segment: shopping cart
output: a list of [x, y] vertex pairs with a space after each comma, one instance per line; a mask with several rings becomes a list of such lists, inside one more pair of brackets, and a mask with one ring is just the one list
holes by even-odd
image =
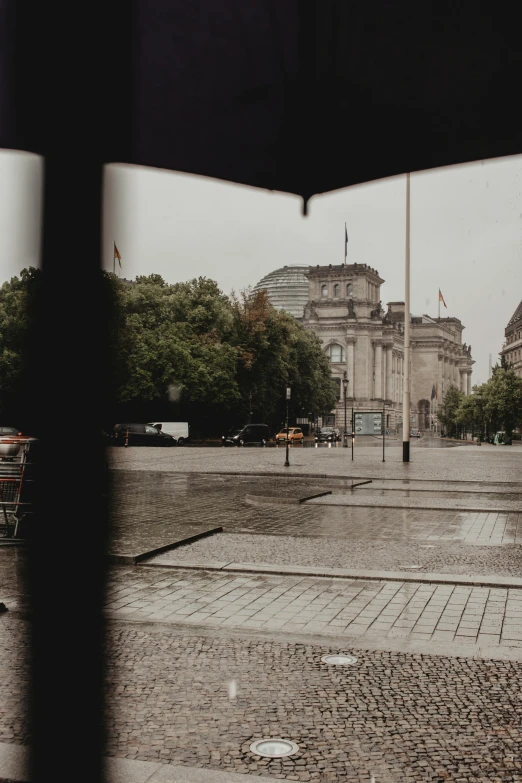
[[20, 444], [19, 455], [15, 458], [6, 458], [0, 459], [0, 532], [4, 537], [17, 538], [19, 533], [20, 524], [32, 511], [32, 503], [30, 502], [32, 478], [32, 464], [30, 460], [31, 448], [36, 439], [30, 438], [20, 438], [14, 437], [9, 439], [3, 438], [2, 443]]

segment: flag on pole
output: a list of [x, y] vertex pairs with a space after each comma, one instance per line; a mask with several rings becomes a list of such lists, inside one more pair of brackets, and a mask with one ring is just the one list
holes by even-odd
[[120, 253], [115, 243], [114, 241], [114, 260], [118, 259], [119, 267], [122, 268], [121, 257]]
[[439, 288], [439, 302], [441, 302], [443, 303], [445, 308], [447, 308], [447, 306], [444, 299], [442, 294]]
[[347, 227], [345, 222], [345, 262], [347, 258], [347, 246], [348, 242]]
[[435, 383], [432, 388], [431, 396], [431, 400], [433, 400], [436, 396], [436, 390]]

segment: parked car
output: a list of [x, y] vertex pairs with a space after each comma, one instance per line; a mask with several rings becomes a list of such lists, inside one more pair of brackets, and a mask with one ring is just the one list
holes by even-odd
[[148, 425], [154, 427], [162, 432], [170, 435], [176, 439], [178, 445], [181, 446], [188, 442], [189, 438], [189, 426], [188, 422], [149, 422]]
[[301, 428], [293, 427], [288, 428], [284, 428], [276, 435], [275, 439], [276, 443], [285, 443], [287, 439], [287, 432], [289, 442], [295, 443], [299, 442], [300, 444], [303, 440], [304, 436]]
[[326, 426], [320, 428], [317, 432], [315, 438], [315, 442], [333, 442], [340, 441], [342, 437], [340, 430], [336, 428], [330, 426]]
[[126, 442], [130, 446], [156, 446], [171, 447], [177, 445], [177, 440], [167, 433], [162, 432], [156, 428], [146, 424], [138, 423], [121, 423], [114, 426], [112, 435], [113, 443], [119, 446], [125, 446]]
[[269, 429], [267, 424], [250, 424], [240, 428], [232, 428], [227, 434], [222, 436], [222, 442], [224, 446], [242, 446], [255, 444], [260, 445], [265, 445], [270, 439]]
[[410, 439], [411, 437], [415, 437], [419, 438], [421, 437], [421, 433], [420, 430], [416, 429], [411, 429], [410, 432]]

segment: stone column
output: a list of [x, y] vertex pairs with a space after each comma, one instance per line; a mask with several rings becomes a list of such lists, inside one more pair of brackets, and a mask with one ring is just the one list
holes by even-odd
[[393, 397], [393, 379], [392, 375], [393, 353], [393, 347], [391, 343], [386, 345], [386, 375], [385, 398], [387, 400], [392, 401]]
[[353, 398], [355, 397], [354, 384], [354, 360], [355, 338], [351, 337], [346, 337], [347, 352], [346, 367], [348, 382], [349, 380], [348, 391], [348, 397]]
[[467, 380], [466, 373], [463, 369], [459, 370], [460, 376], [459, 390], [464, 393], [466, 393], [467, 387]]
[[469, 371], [467, 373], [467, 392], [466, 390], [467, 395], [470, 395], [472, 390], [471, 377], [472, 373], [473, 372]]
[[376, 399], [382, 399], [382, 344], [379, 340], [374, 343], [375, 349], [375, 379], [374, 392], [373, 397]]

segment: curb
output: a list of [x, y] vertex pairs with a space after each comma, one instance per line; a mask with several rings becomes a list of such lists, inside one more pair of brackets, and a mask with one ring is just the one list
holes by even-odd
[[231, 562], [226, 564], [215, 562], [206, 563], [186, 561], [182, 563], [166, 563], [162, 562], [148, 563], [140, 563], [142, 567], [154, 568], [159, 567], [177, 569], [216, 571], [234, 573], [238, 572], [277, 575], [308, 576], [324, 578], [335, 578], [357, 580], [382, 581], [396, 581], [418, 583], [445, 584], [497, 588], [509, 588], [522, 589], [522, 578], [490, 575], [467, 576], [455, 574], [442, 574], [434, 572], [386, 571], [360, 570], [320, 567], [299, 567], [261, 563], [257, 564]]
[[399, 504], [381, 503], [377, 500], [365, 503], [341, 502], [321, 502], [321, 500], [316, 500], [310, 503], [315, 506], [334, 507], [361, 508], [397, 509], [399, 510], [422, 511], [427, 510], [432, 511], [472, 513], [515, 513], [513, 514], [522, 513], [522, 504], [517, 508], [484, 507], [426, 505], [405, 505]]
[[245, 497], [246, 501], [255, 505], [271, 504], [284, 505], [298, 505], [310, 500], [332, 494], [332, 490], [330, 490], [304, 497], [287, 497], [275, 495], [274, 496], [264, 495], [258, 495], [246, 494]]
[[135, 565], [143, 560], [163, 553], [187, 544], [193, 543], [201, 539], [223, 532], [223, 527], [219, 526], [192, 535], [182, 539], [179, 539], [171, 543], [143, 552], [133, 555], [110, 553], [108, 557], [109, 562], [113, 564], [131, 565]]
[[[260, 477], [281, 477], [289, 479], [325, 479], [344, 482], [355, 480], [365, 480], [369, 476], [344, 476], [321, 473], [295, 473], [268, 471], [218, 471], [214, 470], [204, 471], [159, 471], [173, 474], [207, 476], [212, 475], [223, 476]], [[482, 481], [478, 479], [460, 479], [452, 482], [445, 479], [411, 478], [402, 476], [394, 477], [388, 477], [380, 475], [375, 475], [371, 478], [375, 481], [394, 481], [427, 482], [437, 484], [451, 485], [451, 483], [508, 486], [518, 485], [522, 488], [522, 482], [500, 481]], [[111, 468], [117, 471], [130, 469], [126, 467]], [[143, 472], [157, 472], [152, 469]]]
[[[195, 768], [149, 761], [133, 760], [116, 757], [104, 757], [105, 779], [110, 783], [240, 783], [250, 777], [254, 777], [247, 774], [228, 772], [222, 769], [204, 768]], [[30, 746], [16, 744], [0, 743], [0, 779], [11, 783], [29, 781]], [[263, 783], [273, 783], [273, 777], [255, 776], [256, 781]], [[75, 776], [72, 771], [71, 780]]]

